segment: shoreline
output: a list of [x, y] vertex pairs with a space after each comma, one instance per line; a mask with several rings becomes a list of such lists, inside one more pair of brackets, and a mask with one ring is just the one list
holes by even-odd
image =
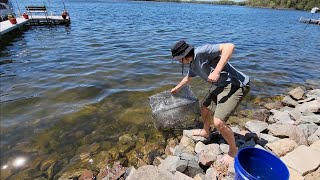
[[[59, 179], [78, 178], [82, 175], [86, 175], [91, 174], [99, 179], [106, 178], [128, 178], [128, 176], [136, 177], [138, 173], [147, 169], [155, 175], [159, 173], [159, 169], [169, 170], [172, 174], [165, 172], [169, 176], [180, 176], [192, 178], [200, 173], [199, 177], [207, 176], [206, 172], [213, 174], [220, 177], [233, 177], [235, 171], [231, 168], [215, 167], [221, 165], [215, 165], [216, 160], [222, 157], [223, 154], [227, 152], [228, 146], [219, 133], [215, 132], [211, 134], [213, 141], [207, 144], [201, 144], [198, 138], [186, 136], [186, 132], [180, 133], [166, 132], [162, 132], [155, 130], [149, 131], [141, 131], [137, 128], [132, 127], [129, 131], [115, 137], [115, 144], [106, 145], [105, 150], [99, 144], [99, 140], [93, 136], [86, 140], [92, 142], [87, 145], [81, 146], [74, 157], [69, 160], [66, 167], [61, 167], [63, 160], [59, 160], [52, 156], [47, 157], [38, 153], [31, 166], [27, 167], [22, 167], [20, 172], [10, 169], [2, 170], [2, 179], [27, 177], [38, 178]], [[294, 110], [294, 107], [316, 101], [306, 97], [299, 101], [300, 105], [297, 105], [298, 100], [293, 100], [290, 94], [285, 96], [275, 96], [264, 99], [249, 99], [257, 106], [253, 109], [242, 109], [228, 119], [228, 121], [237, 138], [236, 142], [239, 149], [258, 145], [265, 149], [275, 140], [289, 141], [283, 139], [282, 135], [276, 135], [268, 133], [264, 130], [260, 132], [255, 132], [256, 127], [252, 128], [250, 124], [255, 123], [263, 123], [262, 127], [271, 126], [267, 131], [272, 132], [272, 128], [274, 121], [278, 121], [291, 127], [293, 123], [298, 122], [298, 120], [293, 120], [281, 113]], [[190, 142], [193, 148], [200, 146], [204, 148], [214, 146], [215, 150], [214, 160], [202, 159], [198, 159], [194, 165], [194, 171], [190, 172], [187, 165], [185, 170], [175, 171], [170, 171], [174, 166], [169, 162], [182, 160], [174, 155], [181, 146], [189, 147]], [[308, 125], [312, 130], [299, 129], [305, 126], [300, 122], [293, 127], [298, 127], [297, 132], [308, 132], [308, 137], [301, 137], [294, 139], [298, 145], [294, 145], [290, 151], [294, 150], [302, 143], [308, 146], [320, 139], [320, 134], [314, 134], [316, 130], [314, 125]], [[189, 155], [184, 158], [206, 157], [211, 155], [200, 154], [199, 150], [191, 149], [192, 156]], [[320, 89], [311, 90], [304, 87], [299, 89], [301, 95], [302, 90], [306, 94], [312, 92], [316, 92], [318, 101], [320, 101]], [[316, 125], [320, 133], [320, 118]], [[305, 118], [313, 114], [304, 113]], [[78, 136], [81, 132], [74, 132]], [[272, 143], [270, 146], [272, 151], [273, 146]], [[195, 164], [201, 164], [199, 167]], [[62, 151], [58, 149], [55, 151]]]

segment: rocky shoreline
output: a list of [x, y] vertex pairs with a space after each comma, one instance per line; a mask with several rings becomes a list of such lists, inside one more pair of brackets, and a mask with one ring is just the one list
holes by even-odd
[[[236, 138], [236, 142], [239, 150], [246, 147], [252, 147], [261, 148], [271, 152], [280, 158], [288, 167], [290, 174], [290, 179], [304, 179], [308, 180], [320, 178], [320, 89], [316, 89], [306, 92], [299, 87], [289, 92], [282, 100], [264, 104], [264, 108], [252, 110], [248, 113], [240, 112], [239, 114], [249, 119], [243, 125], [231, 126]], [[132, 166], [128, 167], [123, 167], [120, 161], [113, 162], [112, 168], [106, 164], [97, 172], [92, 171], [80, 172], [77, 174], [64, 173], [59, 179], [68, 179], [77, 177], [82, 180], [86, 176], [95, 176], [99, 179], [126, 179], [130, 180], [153, 179], [182, 179], [186, 180], [191, 179], [201, 180], [212, 179], [233, 179], [235, 173], [233, 163], [227, 167], [219, 163], [220, 158], [227, 152], [229, 147], [222, 137], [218, 132], [212, 132], [210, 138], [208, 139], [190, 135], [191, 130], [184, 130], [182, 137], [168, 139], [165, 151], [150, 159], [149, 163], [138, 163], [137, 167]], [[122, 136], [118, 139], [125, 144], [131, 141], [130, 137]], [[127, 138], [127, 142], [123, 142], [125, 138]]]
[[[70, 153], [70, 159], [64, 158], [62, 159], [58, 152], [51, 156], [46, 156], [42, 151], [25, 148], [25, 151], [36, 152], [34, 157], [26, 167], [20, 167], [20, 172], [15, 169], [1, 169], [1, 179], [85, 179], [85, 177], [96, 177], [96, 179], [197, 179], [233, 179], [235, 172], [232, 162], [228, 168], [219, 163], [220, 158], [227, 152], [229, 147], [222, 137], [218, 132], [212, 132], [209, 140], [190, 135], [191, 130], [185, 130], [181, 133], [160, 132], [151, 127], [147, 129], [143, 126], [130, 126], [126, 132], [116, 136], [113, 144], [108, 144], [101, 143], [94, 133], [88, 134], [88, 138], [83, 138], [79, 132], [73, 133], [78, 139], [89, 142], [78, 147], [76, 154]], [[229, 119], [232, 129], [235, 134], [237, 147], [241, 149], [245, 147], [254, 147], [266, 149], [282, 159], [290, 170], [291, 179], [320, 179], [320, 171], [320, 89], [312, 88], [305, 90], [299, 87], [289, 92], [287, 96], [279, 96], [263, 99], [257, 98], [251, 99], [257, 108], [241, 110]], [[50, 137], [45, 136], [44, 143]], [[67, 145], [64, 149], [70, 149]]]

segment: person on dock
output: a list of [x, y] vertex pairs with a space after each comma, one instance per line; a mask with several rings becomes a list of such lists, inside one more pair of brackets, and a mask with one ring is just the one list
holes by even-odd
[[[201, 107], [201, 116], [204, 122], [204, 126], [203, 129], [198, 129], [192, 130], [192, 135], [209, 138], [210, 134], [210, 125], [213, 125], [221, 134], [229, 145], [229, 152], [222, 158], [221, 162], [227, 165], [235, 158], [238, 151], [235, 141], [235, 138], [232, 130], [226, 123], [229, 117], [240, 103], [249, 91], [250, 90], [249, 81], [249, 77], [243, 73], [235, 69], [228, 61], [232, 57], [235, 45], [230, 43], [218, 44], [208, 44], [195, 48], [186, 43], [186, 42], [182, 40], [175, 43], [171, 49], [173, 59], [178, 61], [183, 64], [189, 64], [189, 70], [187, 74], [171, 91], [171, 93], [176, 93], [194, 77], [198, 75], [199, 76], [206, 81], [215, 85], [215, 89], [213, 91], [210, 87], [210, 94], [203, 100]], [[212, 104], [212, 110], [208, 107]]]

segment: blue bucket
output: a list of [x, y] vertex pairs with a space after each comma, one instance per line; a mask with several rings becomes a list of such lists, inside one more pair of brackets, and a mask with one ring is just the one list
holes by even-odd
[[248, 147], [240, 150], [237, 155], [235, 159], [235, 179], [238, 180], [262, 180], [260, 179], [267, 180], [289, 180], [289, 172], [286, 166], [279, 158], [267, 151], [259, 148]]

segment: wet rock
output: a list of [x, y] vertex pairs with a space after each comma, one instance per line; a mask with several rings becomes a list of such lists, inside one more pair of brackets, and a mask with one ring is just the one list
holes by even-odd
[[282, 103], [280, 102], [271, 102], [273, 103], [268, 103], [263, 106], [269, 110], [274, 109], [279, 109], [283, 107]]
[[285, 96], [283, 100], [282, 99], [282, 104], [286, 106], [294, 107], [298, 105], [299, 103], [293, 99], [289, 96]]
[[60, 180], [74, 179], [78, 179], [78, 178], [82, 173], [85, 169], [79, 169], [75, 170], [66, 172], [62, 172], [62, 175], [57, 179]]
[[98, 143], [94, 143], [90, 145], [89, 148], [89, 152], [91, 153], [95, 153], [99, 150], [100, 146], [100, 144]]
[[55, 162], [47, 169], [46, 173], [49, 179], [53, 179], [54, 176], [59, 172], [62, 167], [60, 166], [62, 165], [57, 162]]
[[13, 174], [13, 170], [9, 167], [8, 167], [4, 169], [2, 167], [0, 175], [1, 179], [6, 179], [12, 175]]
[[78, 179], [80, 180], [93, 179], [94, 175], [92, 171], [91, 170], [87, 170], [87, 168], [80, 176]]
[[119, 143], [123, 144], [123, 145], [131, 143], [133, 140], [133, 139], [130, 134], [125, 134], [119, 137]]
[[43, 175], [43, 173], [42, 172], [35, 169], [29, 169], [21, 171], [20, 172], [10, 177], [10, 179], [17, 180], [24, 179], [22, 180], [29, 179], [34, 179], [40, 177], [44, 176]]
[[300, 87], [298, 87], [294, 89], [289, 92], [289, 95], [296, 100], [304, 99], [303, 98], [305, 93], [303, 89]]
[[266, 122], [259, 121], [255, 120], [250, 120], [252, 121], [249, 121], [245, 123], [245, 127], [251, 132], [255, 133], [259, 133], [267, 129], [268, 125]]
[[178, 171], [177, 170], [174, 174], [174, 179], [177, 180], [194, 180], [194, 179]]
[[43, 171], [45, 171], [56, 161], [52, 159], [48, 159], [43, 161], [42, 161], [40, 166], [40, 170]]
[[298, 144], [294, 141], [290, 139], [286, 138], [287, 139], [281, 139], [271, 143], [266, 144], [266, 147], [270, 149], [273, 152], [279, 157], [286, 155], [289, 151], [290, 152], [297, 147], [298, 147]]
[[[314, 171], [319, 167], [320, 163], [320, 151], [315, 150], [309, 147], [302, 145], [297, 148], [283, 157], [281, 157], [281, 160], [288, 166], [299, 173], [299, 174], [303, 176], [309, 173]], [[304, 157], [302, 158], [296, 158], [298, 157]]]

